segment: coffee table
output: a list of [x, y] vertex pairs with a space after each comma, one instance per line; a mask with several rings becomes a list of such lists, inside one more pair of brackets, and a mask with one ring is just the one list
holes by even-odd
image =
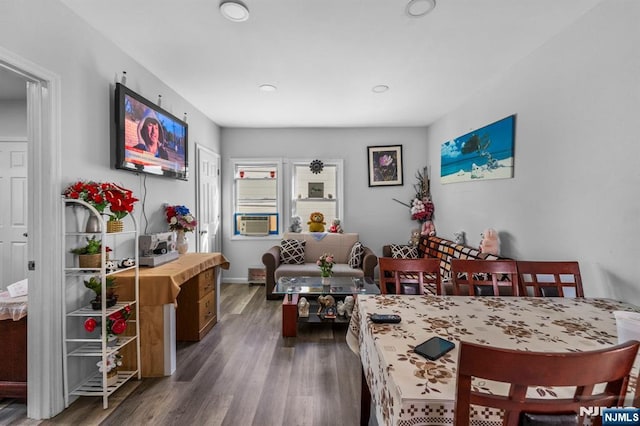
[[[341, 298], [351, 295], [355, 297], [359, 294], [380, 294], [379, 288], [371, 278], [365, 277], [331, 277], [327, 278], [307, 276], [303, 277], [283, 277], [279, 278], [272, 294], [284, 295], [282, 306], [282, 337], [295, 337], [297, 333], [297, 322], [314, 323], [348, 323], [350, 319], [338, 316], [331, 319], [325, 318], [316, 313], [317, 307], [316, 298], [322, 295], [330, 295]], [[303, 296], [308, 298], [310, 303], [309, 318], [298, 318], [298, 299]]]

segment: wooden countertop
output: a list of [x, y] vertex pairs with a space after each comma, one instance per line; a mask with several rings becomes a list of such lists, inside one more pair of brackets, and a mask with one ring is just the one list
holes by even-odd
[[[180, 291], [180, 285], [201, 272], [216, 266], [228, 269], [230, 265], [228, 260], [220, 253], [185, 253], [175, 260], [156, 267], [139, 267], [139, 306], [162, 305], [176, 302], [177, 296]], [[133, 269], [114, 275], [117, 285], [131, 284], [135, 275]]]

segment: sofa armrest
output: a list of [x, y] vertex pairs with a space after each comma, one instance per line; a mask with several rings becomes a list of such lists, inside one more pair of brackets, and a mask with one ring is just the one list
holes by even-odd
[[378, 258], [372, 250], [367, 247], [363, 247], [364, 249], [363, 259], [362, 266], [363, 272], [365, 277], [370, 277], [368, 278], [374, 279], [374, 270], [378, 263]]
[[275, 279], [275, 270], [279, 267], [280, 263], [280, 246], [272, 246], [268, 251], [263, 254], [262, 258], [262, 262], [265, 266], [265, 270], [266, 278], [265, 282], [266, 298], [269, 299], [278, 299], [279, 297], [273, 295], [273, 290], [276, 284]]

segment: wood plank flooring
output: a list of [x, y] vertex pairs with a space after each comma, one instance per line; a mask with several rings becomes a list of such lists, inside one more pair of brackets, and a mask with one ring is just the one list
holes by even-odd
[[266, 301], [263, 287], [240, 284], [223, 284], [221, 288], [221, 315], [218, 323], [200, 343], [177, 343], [177, 370], [172, 376], [131, 381], [111, 397], [109, 409], [103, 411], [101, 398], [82, 397], [55, 418], [40, 422], [26, 419], [26, 405], [0, 400], [0, 425], [217, 425], [294, 425], [298, 426], [359, 425], [361, 368], [358, 356], [350, 351], [345, 341], [346, 325], [301, 324], [296, 338], [281, 338], [281, 301]]

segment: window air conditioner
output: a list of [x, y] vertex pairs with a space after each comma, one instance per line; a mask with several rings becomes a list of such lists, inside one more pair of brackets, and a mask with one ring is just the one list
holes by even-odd
[[239, 230], [241, 235], [246, 235], [259, 236], [268, 235], [270, 226], [270, 220], [269, 216], [239, 216]]

